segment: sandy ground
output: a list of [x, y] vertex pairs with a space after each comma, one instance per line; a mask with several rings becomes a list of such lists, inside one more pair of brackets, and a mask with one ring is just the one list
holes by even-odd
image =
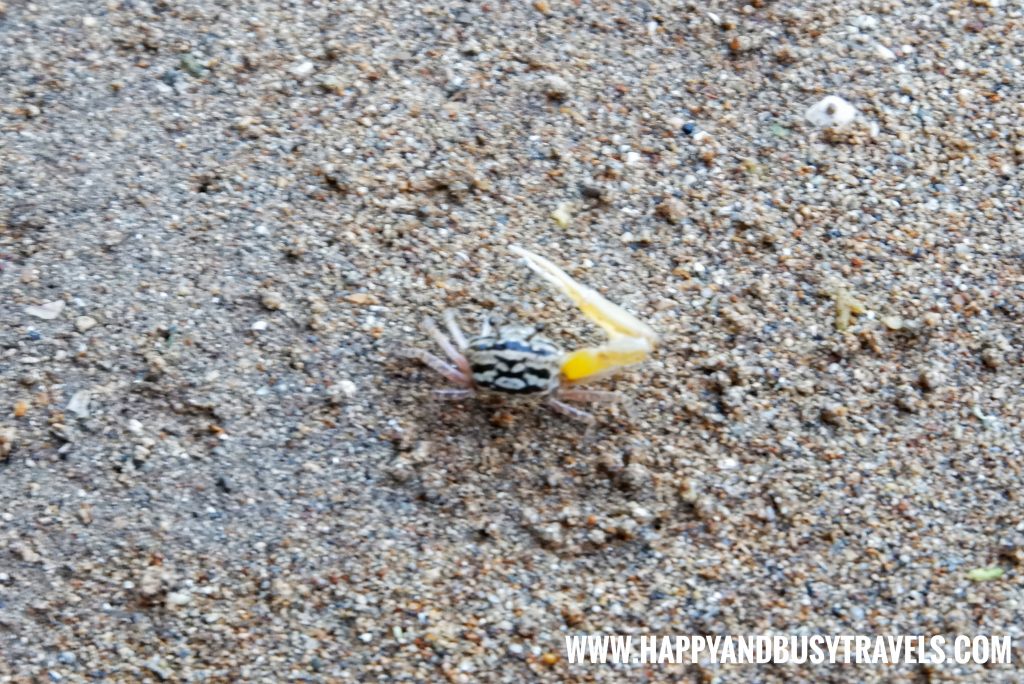
[[[0, 16], [0, 681], [341, 681], [1024, 682], [1024, 523], [1021, 518], [1024, 102], [1024, 12], [1018, 2], [569, 2], [94, 2], [5, 0]], [[594, 407], [599, 426], [587, 441], [580, 426], [540, 407], [436, 402], [441, 378], [394, 355], [405, 346], [431, 346], [417, 322], [453, 306], [474, 329], [485, 315], [544, 324], [565, 348], [598, 342], [600, 334], [507, 252], [513, 242], [540, 252], [652, 324], [664, 337], [652, 360], [598, 386], [628, 394], [628, 407]], [[568, 666], [562, 636], [588, 632], [644, 634], [1013, 634], [1012, 666]], [[816, 128], [803, 113], [827, 94], [845, 97], [860, 113], [845, 129]], [[971, 571], [995, 567], [1003, 576], [974, 582]]]

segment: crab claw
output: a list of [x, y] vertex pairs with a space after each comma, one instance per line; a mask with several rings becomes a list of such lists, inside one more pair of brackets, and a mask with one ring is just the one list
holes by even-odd
[[620, 336], [645, 339], [652, 349], [658, 340], [658, 336], [652, 328], [619, 306], [611, 302], [590, 287], [577, 282], [552, 262], [517, 245], [513, 245], [509, 247], [513, 253], [522, 258], [531, 269], [572, 300], [586, 317], [602, 328], [611, 339]]
[[621, 367], [641, 362], [647, 358], [658, 341], [658, 337], [652, 328], [619, 306], [609, 301], [593, 289], [576, 281], [549, 260], [513, 244], [509, 249], [516, 255], [524, 259], [528, 266], [573, 301], [585, 316], [604, 330], [609, 340], [603, 345], [576, 350], [567, 354], [561, 368], [562, 375], [569, 381], [574, 382], [599, 378]]

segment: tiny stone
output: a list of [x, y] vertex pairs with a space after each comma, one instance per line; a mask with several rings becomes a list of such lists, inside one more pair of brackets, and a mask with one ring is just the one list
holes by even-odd
[[321, 78], [319, 85], [323, 91], [337, 95], [343, 95], [345, 91], [345, 82], [335, 76], [328, 75]]
[[283, 301], [280, 295], [274, 292], [268, 292], [263, 294], [261, 301], [263, 306], [267, 309], [272, 311], [281, 309], [283, 306]]
[[925, 369], [920, 372], [918, 379], [919, 386], [925, 391], [933, 391], [937, 389], [942, 385], [943, 379], [939, 371], [932, 369]]
[[556, 74], [548, 74], [544, 80], [544, 87], [545, 93], [549, 98], [559, 100], [566, 99], [571, 94], [571, 86], [564, 78]]
[[804, 117], [811, 123], [819, 127], [841, 127], [851, 123], [856, 116], [857, 111], [850, 103], [838, 96], [832, 95], [821, 100], [807, 109]]
[[571, 223], [572, 217], [570, 206], [568, 203], [561, 203], [550, 215], [557, 225], [562, 228], [568, 228]]
[[83, 524], [88, 525], [92, 523], [94, 518], [93, 515], [93, 509], [91, 505], [83, 502], [78, 508], [77, 515], [79, 519]]
[[842, 424], [848, 414], [848, 410], [845, 406], [834, 403], [826, 406], [822, 409], [821, 416], [825, 422], [837, 426]]
[[902, 410], [910, 413], [914, 413], [918, 411], [920, 407], [920, 401], [916, 391], [910, 385], [903, 385], [897, 391], [896, 405]]
[[304, 78], [312, 74], [315, 68], [314, 64], [310, 61], [306, 60], [291, 69], [291, 74], [298, 78]]
[[345, 396], [350, 398], [355, 396], [359, 390], [353, 381], [345, 379], [340, 381], [338, 385], [340, 390]]
[[851, 21], [852, 25], [857, 28], [863, 30], [870, 30], [874, 28], [878, 25], [878, 19], [869, 15], [859, 15]]
[[268, 321], [260, 319], [254, 322], [251, 326], [251, 330], [259, 332], [259, 331], [263, 331], [267, 329], [268, 325]]
[[539, 541], [548, 546], [557, 546], [561, 544], [563, 540], [562, 528], [559, 523], [552, 523], [547, 525], [538, 525], [533, 528], [533, 532]]
[[618, 478], [618, 484], [621, 488], [631, 490], [639, 490], [650, 482], [650, 473], [646, 467], [638, 463], [631, 463], [623, 469]]
[[169, 609], [184, 606], [191, 602], [191, 594], [186, 591], [177, 591], [175, 592], [170, 592], [166, 598], [166, 605]]
[[345, 300], [353, 304], [362, 305], [368, 305], [377, 303], [377, 300], [375, 296], [369, 293], [361, 292], [350, 294], [345, 297]]
[[630, 511], [630, 516], [640, 524], [648, 524], [654, 520], [654, 514], [646, 508], [636, 503], [631, 503], [629, 507]]
[[0, 459], [5, 458], [11, 454], [14, 448], [16, 440], [16, 429], [12, 427], [8, 427], [6, 428], [0, 428]]
[[903, 320], [898, 316], [885, 316], [881, 318], [882, 324], [888, 329], [893, 331], [902, 329], [904, 325]]
[[685, 205], [679, 200], [673, 197], [669, 197], [658, 204], [655, 210], [656, 215], [673, 225], [679, 223], [683, 218], [685, 211]]
[[163, 587], [163, 576], [160, 566], [149, 566], [143, 573], [138, 585], [140, 594], [145, 597], [152, 597], [159, 593]]
[[98, 323], [95, 318], [88, 316], [80, 316], [75, 319], [75, 326], [78, 331], [82, 333], [86, 332], [96, 326]]
[[986, 347], [982, 352], [981, 357], [983, 362], [986, 367], [992, 370], [998, 369], [1004, 362], [1003, 356], [1000, 351], [993, 347]]
[[186, 54], [181, 57], [180, 62], [181, 68], [192, 77], [199, 78], [203, 76], [206, 72], [206, 67], [191, 54]]
[[739, 54], [750, 50], [753, 46], [753, 42], [748, 36], [740, 35], [735, 36], [729, 41], [728, 46], [730, 50], [733, 54]]
[[57, 318], [61, 313], [65, 306], [64, 300], [55, 300], [42, 305], [31, 305], [26, 307], [25, 311], [28, 315], [45, 320], [52, 320]]
[[26, 544], [17, 547], [17, 552], [22, 561], [33, 564], [42, 562], [42, 557], [36, 551]]
[[604, 203], [609, 203], [611, 199], [611, 194], [607, 187], [594, 183], [580, 183], [578, 187], [580, 193], [584, 198], [598, 201]]
[[892, 50], [885, 46], [880, 44], [876, 44], [874, 49], [876, 56], [886, 61], [893, 61], [898, 57]]
[[90, 391], [86, 390], [80, 390], [74, 394], [67, 405], [67, 410], [73, 413], [80, 418], [85, 418], [89, 416]]

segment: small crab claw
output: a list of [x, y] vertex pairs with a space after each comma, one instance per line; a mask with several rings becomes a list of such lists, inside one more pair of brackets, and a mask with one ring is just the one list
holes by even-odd
[[564, 377], [571, 382], [589, 381], [606, 376], [616, 369], [644, 361], [650, 355], [659, 338], [652, 328], [619, 306], [609, 301], [593, 289], [576, 281], [550, 261], [521, 247], [513, 245], [511, 251], [525, 260], [528, 266], [573, 301], [586, 317], [602, 328], [608, 337], [608, 342], [600, 346], [583, 348], [567, 354], [561, 370]]
[[552, 262], [517, 245], [513, 245], [509, 247], [513, 253], [522, 258], [531, 269], [572, 300], [586, 317], [601, 327], [612, 340], [618, 337], [633, 338], [641, 338], [647, 342], [649, 349], [654, 347], [658, 340], [658, 336], [652, 328], [619, 306], [609, 301], [590, 287], [577, 282]]
[[621, 336], [616, 336], [603, 345], [579, 349], [567, 354], [561, 368], [562, 375], [571, 382], [589, 381], [601, 378], [622, 367], [639, 363], [647, 359], [653, 349], [647, 339]]

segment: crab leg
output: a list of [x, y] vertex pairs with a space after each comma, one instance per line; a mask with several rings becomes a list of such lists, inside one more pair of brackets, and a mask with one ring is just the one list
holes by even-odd
[[444, 320], [456, 348], [460, 350], [465, 349], [467, 345], [466, 339], [455, 317], [455, 312], [450, 309], [445, 311], [444, 316]]
[[595, 390], [576, 388], [558, 390], [557, 395], [558, 400], [567, 401], [590, 402], [617, 403], [625, 401], [624, 395], [618, 392], [613, 391]]
[[595, 423], [595, 418], [588, 412], [568, 404], [557, 399], [552, 398], [548, 400], [548, 405], [555, 411], [562, 414], [591, 426]]
[[463, 376], [470, 377], [471, 373], [468, 362], [462, 354], [453, 346], [451, 342], [437, 326], [432, 318], [428, 317], [421, 323], [424, 329], [435, 341], [440, 346], [447, 356], [455, 365]]
[[406, 357], [415, 359], [442, 375], [451, 382], [461, 387], [469, 388], [471, 384], [469, 377], [455, 367], [436, 356], [420, 349], [404, 349], [400, 354]]
[[460, 401], [471, 397], [475, 394], [474, 390], [467, 388], [447, 388], [445, 389], [438, 389], [433, 391], [433, 396], [436, 398], [447, 401]]

